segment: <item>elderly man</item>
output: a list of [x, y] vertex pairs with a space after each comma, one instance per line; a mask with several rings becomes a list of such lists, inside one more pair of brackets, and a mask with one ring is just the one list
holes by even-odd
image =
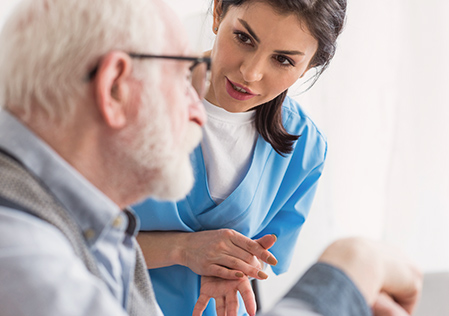
[[[0, 312], [2, 316], [37, 315], [161, 315], [135, 237], [139, 224], [129, 205], [149, 196], [167, 199], [184, 197], [191, 187], [193, 179], [188, 153], [198, 144], [205, 118], [199, 99], [205, 92], [209, 60], [190, 56], [185, 35], [170, 10], [157, 0], [24, 0], [6, 23], [0, 35], [0, 100], [3, 108], [0, 112]], [[363, 244], [344, 241], [330, 247], [320, 260], [298, 284], [301, 315], [332, 312], [342, 315], [356, 315], [374, 302], [381, 291], [403, 300], [408, 311], [414, 306], [419, 287], [410, 285], [416, 279], [402, 262], [393, 265]], [[370, 257], [379, 259], [379, 266], [368, 281], [364, 280], [366, 262], [377, 262]], [[207, 297], [198, 302], [197, 314], [207, 301]], [[327, 299], [338, 293], [346, 293], [332, 302]], [[404, 285], [410, 290], [402, 297]], [[390, 274], [397, 276], [392, 282], [389, 278]], [[190, 79], [195, 68], [195, 81]]]
[[[0, 92], [2, 107], [0, 118], [0, 315], [160, 315], [135, 237], [139, 221], [126, 206], [148, 196], [175, 199], [184, 196], [191, 188], [193, 177], [188, 154], [199, 142], [205, 117], [202, 106], [190, 79], [191, 66], [195, 65], [201, 78], [205, 78], [208, 60], [190, 57], [185, 35], [168, 9], [157, 0], [30, 0], [21, 2], [2, 29], [0, 56]], [[197, 80], [194, 87], [203, 94], [205, 80]]]

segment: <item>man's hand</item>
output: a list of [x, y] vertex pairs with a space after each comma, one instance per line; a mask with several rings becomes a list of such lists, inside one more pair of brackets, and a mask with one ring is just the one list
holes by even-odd
[[411, 315], [416, 307], [422, 288], [422, 275], [415, 265], [399, 251], [390, 246], [361, 238], [347, 238], [335, 242], [324, 251], [319, 260], [337, 267], [347, 274], [357, 286], [369, 305], [373, 307], [373, 311], [375, 316], [393, 315], [397, 316], [406, 315]]
[[396, 302], [387, 294], [383, 292], [382, 292], [377, 299], [372, 308], [373, 314], [375, 316], [409, 316], [410, 314]]
[[237, 316], [239, 306], [237, 292], [240, 292], [244, 302], [248, 314], [252, 316], [256, 314], [256, 306], [255, 297], [249, 279], [245, 277], [238, 280], [227, 280], [215, 277], [211, 277], [203, 276], [201, 279], [201, 285], [200, 296], [194, 308], [192, 316], [201, 316], [211, 298], [215, 298], [217, 316]]

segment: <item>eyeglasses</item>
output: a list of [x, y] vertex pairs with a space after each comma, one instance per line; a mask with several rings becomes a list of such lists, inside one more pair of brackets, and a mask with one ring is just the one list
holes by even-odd
[[[199, 98], [203, 98], [206, 94], [209, 87], [210, 81], [211, 58], [207, 57], [193, 57], [179, 56], [157, 55], [145, 54], [127, 53], [132, 58], [136, 58], [141, 59], [152, 58], [167, 59], [184, 61], [193, 63], [189, 66], [190, 74], [188, 78], [192, 86], [196, 91], [199, 97]], [[92, 80], [95, 76], [98, 70], [98, 65], [87, 75], [87, 80]]]

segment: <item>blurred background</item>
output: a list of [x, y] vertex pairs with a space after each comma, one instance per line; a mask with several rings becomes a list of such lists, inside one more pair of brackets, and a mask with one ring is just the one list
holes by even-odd
[[[329, 148], [326, 165], [312, 210], [300, 236], [290, 273], [277, 277], [272, 276], [261, 284], [262, 309], [266, 310], [289, 289], [299, 276], [329, 243], [339, 237], [358, 235], [383, 240], [402, 249], [426, 272], [449, 271], [449, 17], [449, 1], [431, 0], [357, 0], [349, 1], [346, 27], [338, 43], [337, 53], [332, 63], [312, 89], [302, 94], [308, 85], [298, 82], [290, 91], [290, 95], [299, 101], [328, 138]], [[209, 9], [211, 0], [166, 0], [182, 19], [188, 31], [194, 49], [200, 51], [210, 49], [213, 39]], [[0, 0], [0, 25], [17, 0]]]

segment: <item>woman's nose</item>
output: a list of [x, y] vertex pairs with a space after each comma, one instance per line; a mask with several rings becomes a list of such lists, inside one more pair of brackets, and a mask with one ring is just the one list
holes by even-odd
[[265, 66], [263, 61], [261, 57], [255, 56], [250, 57], [252, 58], [246, 58], [242, 63], [240, 67], [240, 71], [244, 80], [245, 81], [249, 83], [251, 82], [255, 82], [259, 81], [263, 78], [264, 68]]

